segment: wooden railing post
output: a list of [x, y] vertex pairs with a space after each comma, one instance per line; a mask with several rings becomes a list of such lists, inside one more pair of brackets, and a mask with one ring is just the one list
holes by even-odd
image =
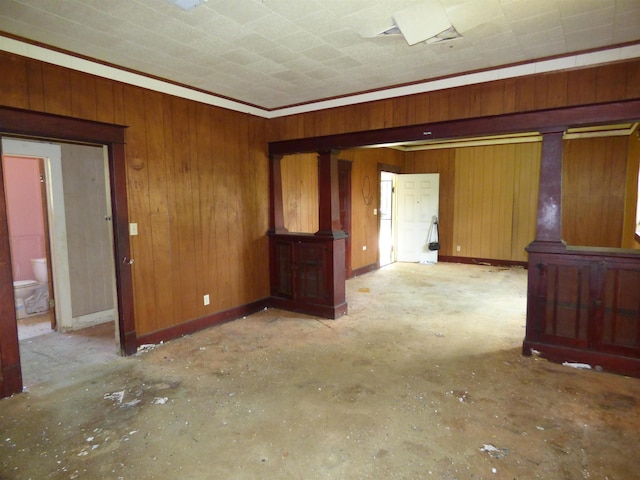
[[269, 179], [269, 188], [270, 192], [269, 203], [269, 232], [273, 233], [286, 232], [287, 230], [284, 224], [283, 196], [282, 185], [281, 165], [282, 155], [271, 154], [269, 158], [270, 162]]
[[319, 228], [316, 235], [337, 236], [342, 236], [340, 221], [339, 202], [338, 165], [337, 151], [322, 151], [318, 153], [318, 173], [319, 207]]
[[562, 239], [562, 170], [563, 148], [563, 136], [564, 130], [555, 129], [549, 132], [543, 132], [538, 203], [537, 216], [535, 244], [553, 249], [559, 246], [564, 247]]

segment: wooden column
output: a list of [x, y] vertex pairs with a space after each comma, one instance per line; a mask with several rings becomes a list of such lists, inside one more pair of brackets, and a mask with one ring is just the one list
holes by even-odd
[[318, 177], [319, 199], [319, 228], [316, 235], [337, 236], [342, 236], [344, 235], [340, 228], [339, 194], [338, 167], [337, 151], [323, 151], [318, 153]]
[[536, 230], [536, 236], [532, 245], [539, 247], [555, 249], [559, 247], [564, 248], [564, 243], [562, 239], [562, 173], [563, 139], [564, 129], [547, 132], [543, 132], [538, 203]]
[[269, 220], [269, 232], [273, 233], [288, 232], [284, 225], [284, 214], [282, 184], [281, 165], [282, 155], [271, 154], [270, 156], [269, 187], [270, 191]]

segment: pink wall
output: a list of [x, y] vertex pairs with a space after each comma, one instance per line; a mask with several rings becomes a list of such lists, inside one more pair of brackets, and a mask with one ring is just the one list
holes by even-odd
[[13, 281], [30, 279], [34, 279], [30, 259], [46, 256], [43, 211], [39, 166], [40, 158], [32, 158], [3, 156], [3, 165], [7, 207], [13, 276]]

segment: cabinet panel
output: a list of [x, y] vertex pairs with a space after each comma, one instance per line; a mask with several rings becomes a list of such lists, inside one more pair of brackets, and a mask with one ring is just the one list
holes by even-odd
[[294, 247], [294, 264], [296, 284], [296, 298], [302, 301], [323, 302], [327, 300], [329, 290], [325, 280], [326, 279], [325, 270], [327, 270], [327, 265], [324, 246], [315, 244], [296, 243]]
[[271, 269], [271, 304], [275, 307], [327, 318], [337, 318], [346, 313], [344, 255], [345, 237], [321, 236], [310, 234], [270, 234]]

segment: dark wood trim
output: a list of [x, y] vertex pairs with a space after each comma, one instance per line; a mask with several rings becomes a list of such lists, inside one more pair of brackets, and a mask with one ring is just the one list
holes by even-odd
[[80, 119], [7, 107], [0, 107], [0, 133], [5, 134], [41, 138], [46, 138], [50, 140], [66, 140], [72, 142], [82, 142], [106, 145], [120, 143], [125, 144], [124, 133], [125, 126]]
[[[22, 381], [17, 326], [10, 251], [10, 241], [8, 229], [8, 221], [3, 168], [4, 162], [0, 161], [0, 398], [8, 396], [22, 391]], [[2, 153], [0, 143], [0, 154]]]
[[476, 264], [477, 265], [502, 266], [511, 267], [516, 266], [525, 268], [528, 268], [528, 263], [524, 261], [505, 260], [499, 259], [493, 259], [469, 257], [450, 256], [444, 255], [438, 255], [438, 261], [445, 263]]
[[345, 241], [345, 278], [351, 278], [352, 274], [352, 254], [351, 250], [352, 220], [352, 161], [338, 159], [338, 166], [339, 202], [339, 207], [340, 229], [347, 234]]
[[270, 193], [269, 202], [269, 226], [270, 232], [288, 232], [284, 225], [283, 189], [282, 184], [281, 165], [282, 155], [271, 155], [269, 158], [270, 165], [269, 176], [269, 189]]
[[379, 265], [374, 263], [375, 264], [370, 264], [359, 268], [352, 271], [352, 275], [351, 278], [354, 278], [379, 269]]
[[345, 277], [345, 242], [347, 235], [341, 231], [337, 231], [332, 235], [324, 235], [297, 233], [269, 233], [271, 305], [288, 310], [335, 319], [347, 312]]
[[387, 164], [381, 163], [377, 163], [377, 170], [379, 175], [382, 172], [388, 172], [398, 174], [402, 173], [401, 172], [401, 167], [396, 165]]
[[[106, 145], [108, 150], [113, 216], [113, 227], [120, 337], [120, 347], [123, 354], [130, 354], [136, 351], [136, 340], [131, 267], [128, 261], [130, 255], [128, 214], [126, 188], [126, 169], [124, 148], [126, 127], [68, 117], [6, 107], [0, 107], [0, 135], [5, 136], [17, 136], [37, 139], [58, 140]], [[0, 287], [0, 364], [1, 368], [0, 387], [0, 395], [5, 396], [22, 391], [22, 382], [14, 300], [13, 296], [11, 267], [6, 210], [3, 182], [0, 178]]]
[[562, 242], [562, 175], [563, 153], [563, 130], [543, 134], [541, 157], [536, 233], [535, 241], [548, 242]]
[[318, 153], [318, 189], [319, 227], [317, 235], [334, 235], [334, 232], [341, 232], [339, 201], [338, 170], [338, 151], [322, 151]]
[[526, 112], [447, 121], [401, 127], [363, 131], [341, 134], [296, 139], [273, 142], [269, 143], [269, 154], [274, 155], [281, 155], [346, 149], [392, 143], [425, 140], [437, 140], [471, 137], [482, 135], [516, 133], [535, 131], [539, 132], [564, 130], [570, 127], [597, 125], [628, 121], [637, 121], [640, 117], [640, 99], [624, 101]]
[[348, 309], [347, 301], [345, 301], [336, 305], [329, 305], [315, 304], [307, 302], [302, 304], [293, 300], [280, 297], [272, 297], [268, 300], [271, 307], [299, 313], [329, 319], [337, 319], [346, 314]]
[[627, 357], [575, 348], [527, 340], [523, 341], [522, 353], [526, 356], [530, 356], [535, 352], [544, 358], [555, 363], [573, 362], [586, 363], [594, 368], [599, 367], [606, 371], [633, 377], [640, 378], [640, 358]]
[[124, 143], [118, 143], [108, 146], [110, 179], [112, 187], [111, 191], [112, 215], [114, 219], [115, 259], [119, 321], [120, 349], [122, 354], [127, 355], [135, 353], [137, 346], [135, 325], [132, 272], [130, 263], [126, 260], [131, 258], [126, 187], [126, 172]]
[[270, 299], [265, 298], [257, 301], [239, 306], [203, 317], [178, 325], [137, 337], [137, 346], [148, 344], [156, 344], [178, 338], [217, 325], [256, 313], [270, 306]]
[[[531, 355], [531, 349], [538, 351], [541, 356], [557, 362], [580, 362], [601, 367], [606, 370], [627, 375], [640, 376], [640, 343], [635, 339], [623, 342], [613, 336], [611, 323], [621, 316], [635, 323], [640, 315], [637, 305], [618, 305], [616, 299], [620, 291], [639, 291], [638, 276], [627, 274], [640, 272], [640, 251], [631, 249], [571, 247], [555, 242], [533, 242], [527, 248], [529, 259], [527, 305], [527, 322], [523, 350], [524, 355]], [[578, 279], [571, 285], [560, 281], [562, 273]], [[619, 272], [627, 272], [622, 281]]]

